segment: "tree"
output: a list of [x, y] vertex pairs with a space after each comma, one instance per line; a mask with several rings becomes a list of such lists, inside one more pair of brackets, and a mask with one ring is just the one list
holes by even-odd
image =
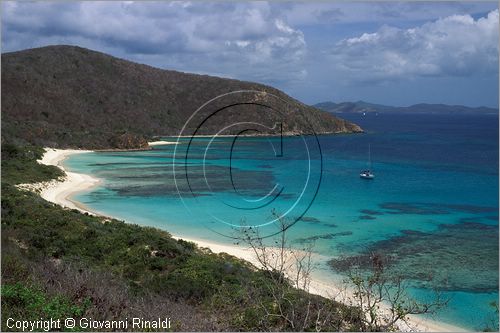
[[357, 330], [359, 326], [356, 319], [360, 316], [356, 311], [333, 300], [309, 293], [311, 281], [311, 274], [315, 267], [312, 256], [313, 243], [301, 249], [293, 248], [287, 237], [287, 230], [292, 224], [290, 220], [281, 216], [273, 209], [272, 214], [275, 219], [278, 232], [275, 237], [265, 238], [260, 234], [259, 228], [251, 227], [245, 227], [240, 230], [237, 237], [239, 241], [249, 246], [253, 252], [258, 264], [269, 278], [262, 281], [269, 297], [253, 297], [252, 300], [263, 313], [263, 328], [267, 330], [296, 331], [320, 331], [324, 330], [335, 331], [349, 329]]
[[371, 260], [372, 264], [371, 271], [367, 273], [360, 270], [357, 265], [353, 262], [348, 272], [348, 285], [353, 288], [353, 305], [358, 306], [364, 314], [362, 318], [362, 331], [383, 331], [398, 330], [401, 324], [405, 324], [412, 329], [409, 315], [429, 314], [433, 313], [447, 305], [449, 299], [444, 299], [440, 293], [436, 291], [434, 299], [429, 302], [419, 302], [408, 294], [409, 282], [401, 276], [390, 273], [385, 270], [387, 258], [379, 254], [371, 254]]
[[275, 224], [278, 230], [275, 236], [270, 239], [272, 246], [265, 243], [266, 238], [262, 236], [258, 227], [244, 227], [237, 238], [251, 248], [259, 265], [278, 283], [290, 282], [293, 287], [308, 291], [310, 286], [311, 278], [311, 274], [314, 268], [314, 264], [312, 260], [313, 244], [311, 243], [300, 249], [291, 246], [291, 242], [288, 240], [287, 231], [292, 224], [291, 220], [281, 216], [273, 209], [272, 214], [276, 221]]
[[[305, 331], [310, 330], [340, 330], [339, 323], [349, 323], [351, 329], [365, 331], [381, 331], [398, 330], [403, 323], [412, 329], [409, 315], [431, 314], [446, 306], [449, 300], [443, 298], [438, 291], [431, 302], [420, 302], [409, 295], [409, 280], [386, 270], [387, 257], [377, 254], [371, 255], [371, 268], [370, 272], [362, 271], [354, 261], [350, 265], [347, 276], [347, 283], [341, 294], [351, 294], [352, 298], [345, 297], [340, 301], [346, 305], [340, 312], [335, 299], [331, 298], [324, 302], [325, 298], [310, 294], [311, 275], [315, 267], [313, 256], [313, 242], [301, 249], [292, 247], [286, 233], [292, 224], [290, 220], [282, 217], [274, 209], [272, 213], [279, 232], [269, 240], [260, 235], [259, 227], [242, 227], [238, 239], [252, 249], [258, 264], [269, 276], [266, 287], [272, 299], [272, 307], [262, 299], [257, 300], [267, 319], [277, 319], [287, 323], [281, 329]], [[297, 288], [306, 291], [297, 298]]]

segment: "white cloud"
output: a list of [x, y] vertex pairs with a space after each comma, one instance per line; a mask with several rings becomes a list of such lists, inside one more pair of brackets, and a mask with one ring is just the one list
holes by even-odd
[[281, 11], [291, 25], [310, 25], [340, 23], [352, 23], [375, 22], [396, 23], [414, 21], [425, 21], [432, 20], [456, 14], [462, 15], [471, 14], [480, 14], [490, 11], [495, 4], [487, 1], [435, 1], [426, 3], [419, 1], [403, 1], [399, 2], [393, 1], [380, 2], [364, 1], [345, 2], [341, 1], [324, 1], [320, 2], [293, 2], [289, 3], [285, 6], [281, 6]]
[[371, 33], [365, 33], [357, 37], [340, 40], [334, 48], [331, 61], [335, 64], [336, 68], [348, 75], [351, 79], [365, 81], [424, 76], [466, 76], [488, 72], [498, 73], [498, 43], [499, 15], [498, 10], [493, 10], [486, 16], [476, 20], [469, 15], [453, 15], [409, 29], [402, 29], [385, 25], [375, 32]]
[[303, 63], [307, 50], [304, 34], [286, 23], [286, 19], [265, 2], [228, 3], [172, 2], [89, 2], [57, 3], [44, 2], [32, 3], [8, 2], [2, 4], [3, 50], [7, 51], [53, 44], [70, 43], [103, 51], [114, 50], [116, 55], [134, 60], [139, 59], [148, 62], [148, 58], [161, 67], [190, 71], [221, 73], [225, 69], [224, 75], [268, 82], [293, 80], [303, 76], [305, 69]]
[[[472, 1], [452, 2], [220, 2], [155, 1], [37, 2], [5, 1], [1, 4], [2, 52], [12, 51], [54, 44], [71, 44], [89, 48], [123, 58], [162, 68], [215, 75], [270, 84], [308, 102], [315, 102], [346, 94], [361, 100], [359, 80], [370, 81], [366, 89], [373, 97], [387, 94], [383, 88], [398, 85], [393, 79], [415, 78], [427, 86], [442, 87], [446, 81], [451, 87], [460, 81], [463, 92], [475, 90], [488, 91], [489, 104], [497, 103], [498, 59], [498, 11], [492, 11], [488, 17], [473, 19], [497, 7], [497, 3]], [[474, 78], [480, 84], [472, 84], [471, 73], [482, 73]], [[412, 95], [417, 100], [424, 100], [413, 88]], [[447, 95], [453, 100], [457, 92], [453, 91]], [[374, 81], [384, 81], [384, 85], [372, 85]], [[484, 103], [477, 97], [475, 103]]]

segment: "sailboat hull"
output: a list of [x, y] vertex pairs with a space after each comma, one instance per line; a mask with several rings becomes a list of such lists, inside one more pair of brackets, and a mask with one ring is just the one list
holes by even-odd
[[367, 179], [373, 179], [376, 177], [372, 174], [368, 174], [362, 173], [360, 174], [360, 178]]
[[368, 169], [361, 171], [360, 176], [361, 178], [370, 180], [375, 178], [374, 174], [371, 171], [371, 146], [369, 143], [368, 148]]

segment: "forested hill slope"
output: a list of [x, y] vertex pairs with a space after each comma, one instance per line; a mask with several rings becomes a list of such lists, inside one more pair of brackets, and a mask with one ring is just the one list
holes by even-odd
[[77, 147], [93, 149], [108, 148], [138, 148], [146, 146], [146, 140], [158, 135], [177, 135], [188, 118], [197, 108], [218, 95], [237, 90], [257, 90], [277, 95], [292, 106], [280, 120], [275, 112], [265, 112], [252, 105], [236, 107], [230, 118], [221, 115], [221, 119], [207, 124], [198, 134], [214, 134], [225, 125], [238, 121], [261, 121], [271, 124], [281, 121], [285, 134], [309, 133], [311, 128], [317, 133], [345, 133], [362, 131], [356, 125], [304, 104], [271, 87], [249, 82], [159, 69], [116, 58], [105, 54], [74, 46], [49, 46], [40, 48], [2, 54], [1, 100], [2, 104], [2, 140], [19, 144], [32, 144], [56, 147]]

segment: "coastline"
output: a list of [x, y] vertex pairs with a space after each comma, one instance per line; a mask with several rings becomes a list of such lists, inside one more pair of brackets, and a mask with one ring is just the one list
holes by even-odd
[[160, 140], [159, 141], [155, 141], [149, 142], [148, 143], [149, 146], [166, 145], [174, 145], [178, 143], [174, 141], [170, 141]]
[[[67, 171], [62, 164], [65, 159], [74, 154], [86, 153], [93, 152], [89, 150], [66, 150], [49, 148], [45, 148], [46, 152], [38, 162], [42, 164], [56, 166], [62, 170], [66, 175], [63, 181], [59, 180], [48, 182], [33, 184], [23, 184], [18, 187], [37, 192], [46, 200], [70, 209], [76, 209], [83, 213], [96, 216], [103, 216], [71, 198], [75, 194], [98, 185], [102, 181], [89, 175]], [[202, 248], [207, 248], [216, 253], [220, 253], [224, 252], [247, 261], [258, 267], [260, 266], [255, 254], [252, 249], [236, 245], [225, 244], [177, 235], [171, 235], [176, 239], [181, 239], [195, 243]], [[440, 322], [433, 320], [410, 315], [410, 326], [400, 322], [398, 325], [401, 331], [442, 332], [468, 332], [464, 328]], [[312, 276], [308, 292], [330, 298], [334, 297], [338, 301], [347, 303], [352, 294], [343, 288], [333, 284], [329, 281], [323, 280], [317, 276]], [[149, 145], [176, 144], [174, 142], [161, 141]]]
[[63, 178], [47, 182], [32, 184], [22, 184], [17, 187], [36, 192], [38, 192], [43, 199], [59, 205], [65, 208], [74, 209], [87, 214], [96, 216], [100, 214], [91, 211], [82, 204], [71, 199], [71, 196], [82, 191], [84, 191], [98, 185], [101, 181], [98, 179], [89, 175], [67, 171], [62, 164], [65, 159], [74, 154], [89, 153], [94, 151], [86, 150], [78, 150], [45, 148], [45, 152], [41, 160], [38, 160], [38, 163], [57, 167], [63, 171], [65, 175]]
[[[176, 135], [174, 136], [170, 135], [156, 136], [159, 138], [171, 138], [175, 139], [182, 138], [213, 138], [214, 136], [222, 138], [247, 137], [251, 138], [254, 137], [258, 138], [267, 137], [271, 138], [280, 137], [285, 137], [290, 138], [304, 136], [319, 136], [351, 134], [361, 134], [366, 132], [363, 130], [359, 131], [344, 132], [342, 131], [332, 132], [324, 132], [316, 133], [313, 131], [310, 132], [312, 133], [286, 132], [274, 134], [266, 133], [242, 134], [228, 134], [208, 135], [204, 134], [188, 135]], [[178, 142], [166, 141], [161, 140], [159, 141], [148, 142], [150, 146], [156, 145], [167, 144], [175, 144]]]

